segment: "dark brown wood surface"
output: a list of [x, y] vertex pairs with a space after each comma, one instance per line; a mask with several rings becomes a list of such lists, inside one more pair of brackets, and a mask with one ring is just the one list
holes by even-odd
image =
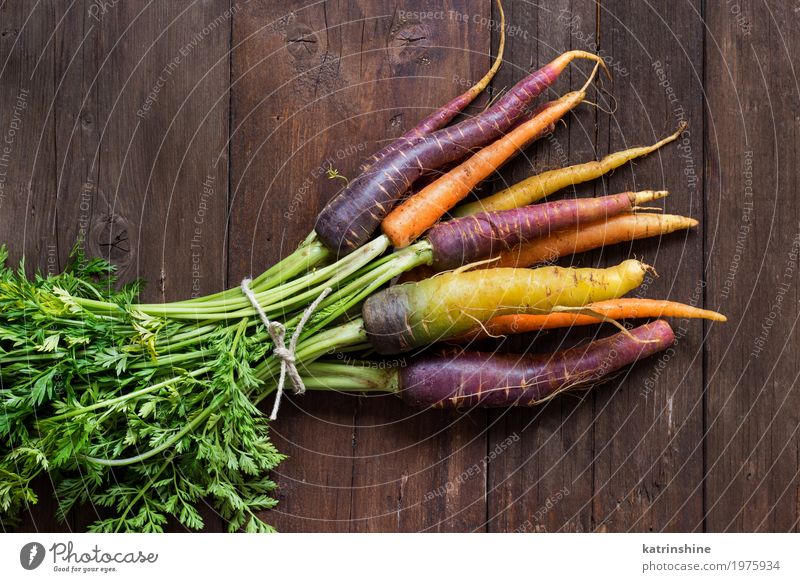
[[[600, 51], [614, 74], [549, 138], [529, 148], [481, 189], [488, 191], [545, 169], [592, 159], [620, 149], [653, 142], [688, 120], [689, 128], [677, 143], [595, 182], [565, 191], [559, 196], [592, 196], [632, 189], [670, 189], [667, 211], [701, 219], [696, 230], [565, 259], [564, 264], [608, 265], [634, 255], [654, 265], [660, 275], [633, 294], [678, 300], [724, 311], [731, 320], [724, 326], [676, 320], [676, 349], [640, 364], [592, 392], [559, 398], [540, 408], [459, 414], [409, 410], [391, 396], [315, 395], [288, 398], [272, 431], [277, 446], [291, 457], [278, 470], [280, 505], [266, 517], [281, 531], [795, 531], [800, 520], [800, 416], [798, 304], [800, 225], [797, 160], [800, 154], [799, 9], [788, 2], [640, 2], [565, 0], [543, 3], [508, 0], [506, 61], [487, 94], [466, 112], [473, 115], [495, 94], [566, 49]], [[145, 277], [148, 300], [169, 300], [216, 291], [267, 268], [305, 237], [322, 205], [339, 187], [324, 174], [330, 166], [351, 177], [364, 157], [483, 75], [498, 47], [497, 8], [486, 0], [427, 2], [422, 0], [109, 2], [8, 0], [0, 6], [0, 236], [13, 255], [46, 272], [61, 269], [75, 240], [119, 265], [125, 279]], [[78, 509], [66, 525], [55, 522], [51, 484], [41, 480], [42, 499], [21, 526], [25, 531], [82, 530], [95, 516], [92, 506]], [[593, 337], [596, 329], [499, 341], [500, 349], [547, 349]], [[554, 95], [583, 84], [589, 67], [576, 63], [549, 93]], [[205, 514], [209, 532], [221, 529], [223, 523], [209, 510]]]

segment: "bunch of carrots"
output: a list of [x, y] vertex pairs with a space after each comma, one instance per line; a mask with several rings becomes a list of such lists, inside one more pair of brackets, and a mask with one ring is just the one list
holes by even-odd
[[[653, 269], [636, 259], [607, 268], [566, 268], [548, 264], [561, 257], [620, 242], [663, 235], [697, 225], [693, 218], [656, 213], [642, 205], [666, 197], [668, 192], [649, 190], [592, 198], [539, 202], [564, 188], [598, 178], [677, 139], [684, 127], [654, 144], [613, 153], [604, 158], [541, 173], [476, 202], [462, 203], [475, 187], [582, 103], [599, 70], [609, 74], [600, 56], [581, 51], [568, 51], [517, 83], [479, 115], [450, 124], [488, 85], [502, 62], [502, 33], [497, 58], [484, 78], [365, 161], [360, 172], [321, 211], [313, 231], [296, 251], [242, 287], [200, 298], [168, 304], [137, 303], [137, 287], [115, 291], [111, 266], [79, 257], [66, 273], [26, 280], [23, 273], [0, 267], [0, 510], [11, 514], [37, 500], [30, 481], [45, 470], [57, 481], [62, 511], [90, 498], [112, 513], [94, 526], [97, 531], [159, 531], [169, 515], [191, 528], [203, 527], [195, 505], [206, 499], [237, 529], [269, 530], [258, 513], [273, 506], [269, 472], [283, 458], [268, 441], [266, 415], [255, 406], [287, 382], [287, 365], [299, 371], [294, 389], [391, 392], [412, 406], [443, 408], [536, 405], [572, 387], [589, 385], [632, 363], [669, 347], [675, 339], [667, 317], [725, 320], [721, 314], [666, 300], [625, 298]], [[502, 355], [470, 351], [468, 344], [478, 338], [607, 322], [620, 328], [616, 334], [575, 348], [548, 354]], [[576, 59], [595, 63], [583, 88], [537, 107], [533, 101]], [[436, 349], [413, 355], [404, 367], [371, 366], [367, 358], [418, 350], [442, 342], [459, 345], [458, 351]], [[629, 329], [618, 322], [627, 319], [655, 320]], [[355, 353], [355, 359], [329, 357], [340, 352]]]

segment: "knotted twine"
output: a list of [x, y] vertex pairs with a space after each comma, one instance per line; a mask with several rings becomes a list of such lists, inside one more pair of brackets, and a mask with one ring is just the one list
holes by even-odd
[[305, 387], [296, 365], [296, 347], [303, 328], [319, 305], [333, 290], [329, 287], [324, 289], [314, 302], [307, 307], [294, 331], [290, 340], [288, 348], [285, 343], [286, 328], [282, 323], [275, 321], [270, 321], [258, 301], [254, 293], [250, 287], [251, 279], [247, 278], [242, 281], [241, 286], [242, 291], [256, 311], [274, 343], [273, 354], [280, 359], [281, 364], [276, 396], [270, 417], [271, 421], [276, 419], [284, 389], [287, 374], [292, 384], [295, 394], [305, 394]]

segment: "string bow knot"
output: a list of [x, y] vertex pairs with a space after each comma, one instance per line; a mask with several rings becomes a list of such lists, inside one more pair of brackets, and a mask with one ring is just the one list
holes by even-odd
[[273, 342], [273, 348], [272, 353], [281, 361], [280, 372], [277, 388], [277, 392], [270, 419], [275, 421], [279, 409], [287, 375], [291, 381], [295, 394], [304, 394], [306, 389], [296, 365], [296, 348], [303, 328], [319, 305], [333, 290], [329, 287], [324, 289], [314, 302], [307, 307], [294, 331], [287, 347], [285, 343], [286, 329], [282, 322], [270, 321], [262, 308], [250, 286], [252, 279], [246, 278], [241, 282], [241, 289], [252, 305], [268, 332]]

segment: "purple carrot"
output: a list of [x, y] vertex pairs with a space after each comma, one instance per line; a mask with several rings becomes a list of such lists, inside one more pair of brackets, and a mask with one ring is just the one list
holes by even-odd
[[482, 79], [466, 91], [432, 113], [400, 137], [394, 140], [372, 156], [362, 165], [362, 171], [367, 169], [374, 163], [399, 148], [404, 146], [407, 142], [414, 141], [444, 127], [476, 99], [479, 94], [485, 90], [502, 64], [505, 42], [505, 18], [502, 3], [497, 0], [497, 5], [500, 15], [500, 36], [497, 54], [492, 66]]
[[455, 160], [462, 158], [469, 150], [480, 147], [497, 139], [513, 127], [539, 94], [553, 83], [569, 62], [577, 58], [590, 59], [605, 67], [603, 60], [596, 55], [582, 51], [571, 51], [561, 55], [520, 82], [482, 114], [452, 126], [444, 128], [417, 140], [407, 141], [405, 145], [391, 152], [353, 180], [327, 204], [320, 214], [315, 229], [321, 241], [331, 250], [341, 255], [351, 252], [368, 240], [397, 201], [423, 173], [436, 170]]
[[399, 372], [398, 395], [408, 404], [416, 407], [451, 408], [525, 406], [536, 405], [567, 389], [597, 381], [627, 365], [668, 348], [674, 343], [674, 333], [668, 323], [661, 319], [633, 329], [627, 334], [622, 332], [578, 347], [547, 354], [526, 355], [468, 352], [429, 356], [414, 360]]
[[[464, 156], [432, 172], [422, 174], [420, 178], [414, 183], [414, 189], [409, 191], [409, 196], [433, 182], [457, 166], [474, 153], [474, 150], [464, 151]], [[538, 106], [531, 110], [525, 112], [511, 129], [512, 130], [530, 120], [549, 107], [553, 105], [553, 102], [548, 102]], [[539, 136], [545, 136], [554, 132], [557, 124], [553, 123], [546, 128]]]
[[512, 249], [518, 245], [549, 234], [554, 231], [605, 218], [629, 211], [636, 206], [665, 196], [666, 191], [641, 191], [624, 193], [596, 198], [563, 200], [542, 204], [537, 204], [505, 211], [487, 212], [439, 223], [427, 232], [426, 237], [431, 244], [433, 256], [432, 268], [436, 271], [448, 270], [494, 256], [502, 251]]

